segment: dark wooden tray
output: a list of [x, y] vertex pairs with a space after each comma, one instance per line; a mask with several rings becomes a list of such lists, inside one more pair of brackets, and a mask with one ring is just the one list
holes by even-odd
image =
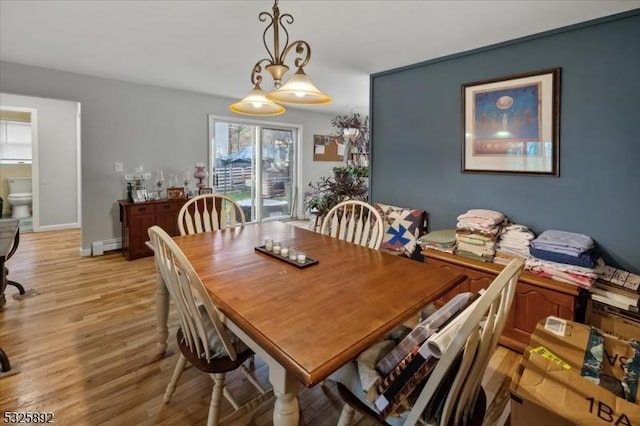
[[306, 257], [305, 263], [300, 263], [296, 261], [292, 260], [287, 257], [282, 256], [266, 250], [264, 245], [255, 247], [255, 251], [262, 253], [274, 258], [290, 264], [299, 268], [302, 269], [318, 264], [319, 260]]

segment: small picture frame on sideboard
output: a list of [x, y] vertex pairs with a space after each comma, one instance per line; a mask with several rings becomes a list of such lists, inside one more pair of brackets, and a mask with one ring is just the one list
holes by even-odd
[[148, 200], [148, 195], [146, 189], [140, 189], [138, 190], [133, 190], [132, 192], [132, 196], [134, 203], [144, 202]]
[[184, 187], [171, 187], [166, 189], [167, 195], [167, 199], [184, 199], [185, 197], [185, 192]]
[[209, 188], [211, 187], [207, 188], [200, 188], [198, 192], [198, 195], [208, 194], [212, 194], [213, 192], [213, 188]]

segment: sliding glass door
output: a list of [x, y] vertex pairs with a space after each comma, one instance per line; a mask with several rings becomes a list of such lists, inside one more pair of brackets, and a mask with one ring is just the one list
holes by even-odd
[[292, 217], [295, 206], [295, 195], [297, 170], [296, 155], [298, 128], [245, 121], [233, 121], [224, 118], [210, 117], [210, 150], [211, 154], [210, 183], [216, 193], [227, 195], [235, 200], [243, 208], [247, 221], [262, 221], [266, 219], [280, 219]]

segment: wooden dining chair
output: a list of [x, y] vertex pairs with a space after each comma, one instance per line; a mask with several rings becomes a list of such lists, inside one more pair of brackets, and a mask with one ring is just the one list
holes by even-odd
[[243, 210], [234, 200], [227, 196], [219, 194], [204, 194], [193, 197], [183, 205], [178, 214], [178, 226], [180, 235], [185, 235], [231, 228], [245, 225], [245, 215]]
[[177, 309], [180, 325], [177, 334], [177, 343], [181, 353], [170, 381], [165, 391], [164, 402], [168, 404], [187, 362], [210, 375], [214, 381], [208, 417], [208, 426], [218, 425], [222, 395], [229, 401], [236, 411], [255, 402], [255, 398], [241, 407], [225, 386], [225, 373], [238, 369], [260, 392], [259, 398], [263, 398], [267, 393], [243, 364], [254, 353], [224, 325], [225, 318], [213, 303], [200, 279], [181, 250], [164, 230], [157, 225], [148, 229], [149, 236], [154, 249], [155, 264]]
[[348, 200], [340, 203], [335, 206], [328, 212], [323, 221], [320, 233], [374, 249], [379, 249], [383, 238], [384, 223], [380, 215], [375, 208], [365, 202], [356, 200]]
[[443, 426], [481, 424], [486, 406], [485, 398], [481, 383], [486, 367], [502, 333], [509, 313], [518, 279], [524, 267], [524, 260], [516, 259], [507, 265], [478, 299], [439, 333], [439, 337], [430, 337], [425, 344], [434, 358], [433, 369], [426, 380], [419, 377], [411, 377], [419, 383], [423, 382], [421, 389], [416, 388], [415, 392], [420, 392], [411, 404], [410, 410], [399, 417], [391, 417], [386, 413], [382, 413], [364, 398], [356, 367], [352, 363], [336, 376], [338, 389], [345, 403], [339, 422], [341, 426], [351, 425], [356, 410], [381, 424], [395, 423], [406, 425], [414, 425], [420, 421]]

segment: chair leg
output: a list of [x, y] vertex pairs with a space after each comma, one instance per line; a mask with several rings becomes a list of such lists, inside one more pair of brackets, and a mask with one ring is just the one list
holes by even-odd
[[240, 371], [251, 384], [263, 395], [267, 392], [262, 387], [249, 370], [243, 365], [242, 364], [239, 368]]
[[226, 385], [223, 389], [223, 396], [226, 398], [236, 411], [240, 409], [240, 406], [236, 399], [233, 396], [227, 386]]
[[217, 373], [211, 375], [214, 381], [214, 384], [211, 396], [211, 399], [208, 417], [207, 426], [217, 426], [219, 421], [221, 401], [224, 389], [225, 375], [224, 373]]
[[164, 397], [164, 402], [167, 403], [169, 402], [175, 390], [176, 384], [184, 369], [187, 361], [185, 357], [181, 353], [174, 369], [173, 374], [169, 383], [167, 386]]
[[338, 422], [338, 426], [348, 426], [352, 425], [354, 419], [355, 413], [355, 412], [354, 408], [350, 405], [346, 403], [345, 403], [341, 412], [341, 414]]

